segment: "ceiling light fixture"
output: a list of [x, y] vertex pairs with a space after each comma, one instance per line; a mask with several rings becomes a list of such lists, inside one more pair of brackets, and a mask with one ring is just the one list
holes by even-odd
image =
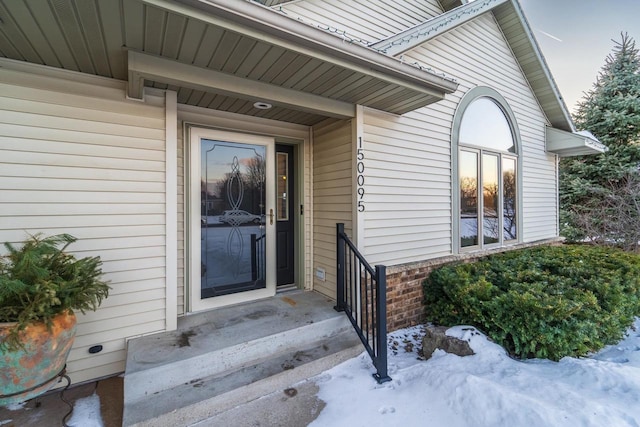
[[257, 109], [266, 110], [272, 108], [272, 104], [264, 102], [256, 102], [252, 105]]

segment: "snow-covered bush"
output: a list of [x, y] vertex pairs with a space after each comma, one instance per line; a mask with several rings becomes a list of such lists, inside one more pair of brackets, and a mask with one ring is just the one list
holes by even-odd
[[524, 249], [491, 256], [475, 263], [448, 265], [434, 271], [424, 283], [425, 302], [428, 321], [447, 326], [465, 324], [476, 326], [516, 357], [525, 358], [537, 357], [558, 360], [565, 356], [582, 356], [619, 340], [633, 321], [634, 316], [640, 315], [640, 256], [615, 249], [582, 245], [565, 245]]

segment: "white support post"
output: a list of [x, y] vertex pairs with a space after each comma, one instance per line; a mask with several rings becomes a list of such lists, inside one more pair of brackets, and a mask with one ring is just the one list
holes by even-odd
[[166, 143], [165, 152], [165, 163], [166, 219], [165, 231], [166, 271], [165, 277], [166, 285], [166, 310], [165, 329], [168, 331], [177, 329], [177, 202], [177, 93], [173, 91], [165, 91], [165, 139]]

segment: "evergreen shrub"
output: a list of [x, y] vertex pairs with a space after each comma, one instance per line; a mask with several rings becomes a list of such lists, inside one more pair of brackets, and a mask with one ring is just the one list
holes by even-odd
[[5, 350], [14, 351], [23, 347], [19, 334], [32, 323], [43, 322], [51, 329], [52, 321], [58, 314], [65, 312], [96, 310], [104, 298], [108, 298], [109, 288], [108, 283], [102, 280], [102, 260], [98, 257], [89, 257], [78, 259], [73, 255], [66, 252], [67, 247], [78, 239], [70, 235], [64, 234], [45, 237], [39, 233], [28, 238], [19, 248], [9, 243], [4, 244], [8, 253], [0, 257], [0, 322], [16, 323], [9, 328], [9, 332], [0, 342], [0, 353]]
[[545, 358], [557, 360], [565, 356], [582, 356], [619, 341], [640, 311], [640, 256], [612, 248], [578, 245], [565, 245], [530, 248], [493, 255], [473, 263], [447, 265], [433, 271], [423, 284], [428, 321], [443, 325], [471, 325], [483, 331], [511, 354], [520, 358]]

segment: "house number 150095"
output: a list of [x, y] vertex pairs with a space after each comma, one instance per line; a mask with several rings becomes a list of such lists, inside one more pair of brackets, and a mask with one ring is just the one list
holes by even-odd
[[362, 147], [362, 137], [358, 137], [357, 160], [356, 166], [357, 174], [357, 208], [359, 212], [365, 211], [365, 205], [363, 200], [365, 192], [364, 185], [365, 178], [364, 177], [365, 166], [364, 163], [364, 151]]

